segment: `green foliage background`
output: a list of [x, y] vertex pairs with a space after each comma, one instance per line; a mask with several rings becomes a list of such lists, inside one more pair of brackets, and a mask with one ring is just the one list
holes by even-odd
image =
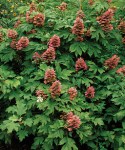
[[[120, 32], [117, 27], [121, 18], [124, 18], [125, 14], [125, 8], [123, 7], [124, 1], [119, 1], [116, 7], [117, 7], [114, 18], [112, 21], [114, 28], [111, 32], [105, 33], [96, 21], [96, 17], [103, 13], [109, 8], [117, 4], [116, 2], [109, 4], [105, 1], [96, 1], [93, 6], [89, 6], [87, 0], [81, 1], [82, 9], [86, 16], [84, 20], [85, 30], [90, 29], [92, 36], [88, 38], [84, 35], [85, 40], [82, 42], [75, 42], [75, 36], [70, 32], [76, 17], [76, 13], [80, 7], [80, 2], [75, 0], [64, 0], [68, 5], [67, 11], [61, 12], [56, 6], [60, 5], [61, 1], [57, 1], [45, 0], [47, 1], [36, 3], [38, 11], [44, 13], [46, 18], [44, 26], [39, 28], [27, 23], [25, 19], [25, 14], [29, 9], [29, 5], [22, 6], [18, 8], [18, 14], [21, 15], [21, 25], [15, 29], [18, 33], [18, 37], [27, 36], [30, 41], [29, 46], [21, 51], [17, 51], [11, 48], [10, 45], [11, 40], [6, 35], [8, 28], [13, 28], [14, 23], [18, 18], [18, 16], [10, 20], [12, 22], [10, 26], [7, 25], [0, 29], [3, 35], [3, 40], [0, 46], [0, 112], [1, 110], [0, 119], [0, 140], [11, 145], [13, 137], [21, 142], [25, 141], [28, 138], [33, 137], [33, 141], [31, 149], [55, 150], [59, 149], [64, 150], [79, 150], [77, 149], [104, 150], [112, 149], [115, 150], [125, 150], [125, 76], [116, 74], [116, 70], [125, 64], [125, 46], [122, 42], [123, 33]], [[47, 48], [47, 44], [49, 40], [54, 34], [58, 35], [61, 39], [61, 46], [56, 51], [56, 60], [49, 64], [42, 62], [38, 64], [34, 63], [32, 57], [35, 52], [43, 53]], [[62, 86], [61, 96], [54, 99], [52, 99], [48, 90], [50, 86], [43, 83], [45, 71], [49, 68], [54, 68], [58, 79], [61, 82]], [[64, 128], [65, 122], [59, 117], [63, 112], [67, 113], [71, 111], [79, 116], [82, 123], [79, 129], [69, 132]], [[104, 61], [109, 58], [116, 53], [120, 58], [120, 62], [117, 68], [112, 70], [108, 70], [104, 66]], [[75, 63], [78, 57], [83, 57], [90, 68], [86, 71], [75, 72]], [[40, 103], [36, 103], [37, 99], [35, 93], [37, 89], [43, 89], [48, 95], [48, 99]], [[94, 85], [96, 93], [94, 99], [87, 99], [84, 95], [86, 88], [91, 85]], [[77, 87], [78, 95], [76, 99], [71, 101], [66, 91], [73, 86]], [[32, 29], [38, 31], [34, 34], [27, 34]]]

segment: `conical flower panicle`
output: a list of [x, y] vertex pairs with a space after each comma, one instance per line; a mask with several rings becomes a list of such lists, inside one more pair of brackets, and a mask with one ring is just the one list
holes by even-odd
[[77, 15], [76, 13], [77, 16], [75, 17], [78, 17], [82, 19], [85, 18], [85, 15], [83, 11], [81, 10], [77, 11]]
[[66, 114], [64, 118], [65, 118], [66, 123], [66, 127], [68, 131], [73, 131], [74, 129], [78, 129], [80, 127], [81, 123], [81, 122], [80, 118], [76, 115], [75, 115], [71, 112], [70, 112]]
[[77, 17], [74, 23], [74, 26], [72, 28], [72, 33], [76, 35], [82, 35], [84, 32], [84, 25], [82, 19], [79, 17]]
[[118, 55], [113, 55], [113, 56], [105, 61], [104, 65], [108, 67], [110, 69], [112, 69], [116, 68], [120, 60], [120, 57], [116, 56]]
[[17, 40], [13, 39], [10, 44], [10, 47], [13, 49], [18, 49], [16, 48], [17, 42]]
[[44, 25], [45, 18], [43, 14], [42, 13], [38, 13], [40, 14], [35, 15], [33, 19], [33, 24], [38, 27], [40, 27]]
[[124, 66], [120, 68], [115, 72], [118, 74], [119, 74], [123, 73], [125, 77], [125, 66]]
[[47, 93], [46, 95], [43, 90], [37, 90], [36, 93], [37, 98], [38, 97], [42, 97], [44, 101], [46, 98], [47, 100], [48, 95], [47, 97]]
[[77, 89], [75, 87], [71, 87], [70, 89], [69, 87], [68, 93], [70, 97], [70, 100], [73, 100], [77, 95]]
[[17, 36], [18, 35], [16, 31], [14, 30], [9, 29], [7, 34], [8, 38], [15, 39]]
[[56, 79], [56, 75], [54, 69], [49, 69], [45, 72], [44, 81], [45, 84], [54, 82]]
[[54, 37], [51, 37], [48, 43], [49, 46], [55, 48], [59, 47], [60, 45], [60, 37], [56, 35], [52, 36]]
[[41, 55], [37, 52], [36, 51], [33, 55], [33, 60], [37, 63], [39, 63], [41, 59]]
[[91, 87], [88, 87], [86, 92], [85, 93], [85, 97], [88, 98], [94, 98], [95, 94], [95, 90], [93, 86], [89, 86]]
[[100, 25], [102, 28], [102, 30], [107, 31], [105, 32], [112, 30], [113, 28], [113, 27], [110, 23], [113, 18], [114, 14], [114, 13], [113, 9], [108, 9], [106, 12], [101, 15], [102, 16], [97, 17], [97, 21]]
[[17, 20], [14, 25], [14, 28], [18, 28], [21, 23], [21, 21], [19, 20]]
[[81, 58], [77, 58], [79, 59], [77, 60], [75, 65], [76, 71], [78, 71], [82, 69], [83, 70], [87, 70], [87, 66], [83, 58], [79, 57]]
[[61, 92], [61, 85], [60, 81], [56, 80], [57, 81], [53, 82], [51, 87], [50, 88], [51, 97], [54, 98], [56, 98], [56, 96], [60, 96]]
[[118, 24], [118, 29], [122, 31], [121, 32], [125, 34], [125, 21], [121, 21], [119, 25]]
[[51, 61], [55, 60], [56, 55], [55, 50], [53, 47], [49, 47], [41, 56], [42, 60], [49, 62], [51, 62]]
[[18, 50], [22, 50], [22, 49], [27, 47], [29, 44], [29, 39], [26, 37], [21, 37], [18, 41], [16, 45], [16, 49]]

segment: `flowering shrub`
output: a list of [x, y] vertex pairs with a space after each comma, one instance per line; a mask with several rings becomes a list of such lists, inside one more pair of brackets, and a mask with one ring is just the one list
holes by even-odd
[[[110, 149], [125, 150], [125, 72], [125, 46], [123, 38], [125, 37], [124, 28], [124, 8], [115, 8], [110, 0], [103, 1], [85, 0], [85, 2], [73, 0], [72, 1], [66, 0], [64, 2], [47, 0], [39, 0], [24, 7], [19, 7], [19, 12], [20, 16], [12, 20], [14, 26], [8, 28], [0, 27], [0, 108], [1, 112], [0, 117], [0, 140], [6, 144], [8, 149], [20, 149], [21, 146], [22, 149], [63, 150], [105, 150]], [[17, 146], [15, 141], [17, 141]]]

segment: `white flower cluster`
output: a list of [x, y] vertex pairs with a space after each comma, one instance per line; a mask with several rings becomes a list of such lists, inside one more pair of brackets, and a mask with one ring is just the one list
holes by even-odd
[[39, 102], [43, 102], [43, 97], [39, 96], [38, 95], [37, 100], [38, 104]]

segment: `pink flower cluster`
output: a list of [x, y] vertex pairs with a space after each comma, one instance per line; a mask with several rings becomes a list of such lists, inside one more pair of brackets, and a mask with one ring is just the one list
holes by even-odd
[[87, 70], [87, 66], [83, 58], [79, 57], [81, 58], [77, 58], [79, 59], [77, 60], [75, 65], [76, 71], [78, 71], [82, 69], [85, 70]]
[[61, 6], [58, 6], [58, 9], [62, 11], [65, 11], [67, 8], [67, 3], [63, 2], [59, 5]]
[[106, 31], [106, 32], [114, 29], [113, 28], [113, 27], [111, 23], [110, 23], [113, 17], [114, 13], [113, 9], [108, 9], [106, 12], [101, 15], [102, 16], [97, 17], [97, 22], [99, 23], [102, 28], [102, 30]]
[[18, 28], [18, 27], [21, 23], [20, 19], [19, 21], [18, 19], [14, 25], [14, 28]]
[[51, 37], [48, 43], [49, 47], [51, 47], [56, 48], [60, 46], [60, 37], [56, 35], [52, 36], [54, 37]]
[[42, 97], [44, 101], [46, 98], [47, 100], [48, 95], [47, 97], [47, 93], [46, 95], [43, 90], [37, 90], [36, 93], [37, 98], [38, 97]]
[[121, 21], [119, 25], [118, 24], [118, 29], [122, 31], [122, 33], [125, 33], [125, 21]]
[[33, 19], [33, 24], [38, 27], [40, 27], [44, 25], [45, 18], [43, 14], [42, 13], [38, 13], [40, 14], [35, 15]]
[[93, 86], [89, 86], [91, 87], [88, 87], [86, 92], [85, 93], [85, 97], [88, 98], [94, 98], [95, 94], [95, 90]]
[[120, 68], [115, 72], [119, 74], [123, 73], [125, 77], [125, 66], [124, 66]]
[[41, 56], [42, 60], [49, 62], [51, 62], [51, 61], [55, 60], [56, 55], [55, 50], [53, 47], [49, 47]]
[[71, 87], [70, 89], [69, 87], [68, 93], [70, 96], [70, 100], [73, 100], [77, 95], [77, 89], [75, 87]]
[[36, 51], [33, 55], [33, 58], [36, 63], [39, 63], [41, 59], [41, 55], [37, 52]]
[[15, 39], [17, 36], [17, 32], [14, 30], [9, 29], [8, 32], [7, 36], [12, 39]]
[[81, 122], [80, 118], [76, 115], [75, 115], [71, 112], [68, 113], [63, 117], [66, 122], [66, 127], [68, 131], [72, 131], [74, 129], [78, 129], [80, 127], [81, 123]]
[[16, 49], [16, 45], [17, 43], [16, 39], [13, 39], [11, 43], [10, 42], [10, 46], [12, 49]]
[[88, 3], [90, 6], [94, 4], [94, 1], [92, 0], [88, 0]]
[[77, 15], [76, 13], [77, 16], [75, 17], [80, 18], [82, 19], [85, 18], [85, 15], [83, 11], [81, 10], [77, 11]]
[[38, 62], [38, 60], [42, 60], [47, 62], [51, 62], [51, 61], [55, 60], [56, 56], [55, 48], [59, 47], [60, 45], [60, 40], [59, 36], [55, 35], [52, 37], [51, 37], [48, 43], [48, 48], [45, 52], [44, 51], [41, 55], [36, 52], [33, 57], [34, 61]]
[[61, 92], [61, 85], [60, 81], [56, 80], [57, 81], [53, 82], [50, 88], [51, 97], [54, 98], [57, 96], [60, 96]]
[[120, 57], [116, 56], [118, 55], [113, 55], [113, 56], [105, 61], [104, 65], [108, 67], [110, 69], [112, 69], [116, 68], [120, 60]]
[[44, 81], [45, 84], [54, 82], [56, 79], [56, 75], [54, 69], [49, 69], [45, 72]]
[[33, 1], [30, 5], [30, 12], [36, 11], [37, 10], [36, 7], [35, 3]]
[[29, 44], [29, 39], [26, 37], [22, 37], [17, 41], [16, 48], [18, 50], [22, 50], [22, 49], [27, 47]]
[[72, 33], [76, 35], [82, 35], [84, 32], [84, 25], [82, 19], [79, 17], [77, 17], [74, 23], [74, 25], [72, 29]]

